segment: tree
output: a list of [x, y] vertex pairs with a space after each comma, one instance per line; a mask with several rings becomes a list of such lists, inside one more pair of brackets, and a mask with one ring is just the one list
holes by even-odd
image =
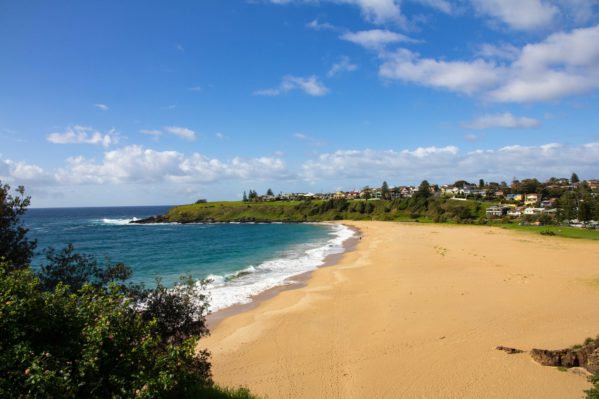
[[196, 345], [200, 335], [180, 341], [164, 339], [157, 318], [148, 319], [137, 310], [138, 306], [115, 286], [105, 291], [87, 284], [74, 293], [59, 283], [53, 291], [40, 290], [40, 281], [29, 268], [9, 271], [4, 263], [0, 263], [0, 329], [2, 336], [0, 343], [0, 397], [63, 398], [180, 398], [205, 397], [200, 394], [212, 385], [207, 351], [196, 354]]
[[15, 269], [25, 268], [30, 262], [37, 244], [36, 240], [28, 240], [27, 235], [28, 229], [24, 227], [21, 218], [25, 213], [30, 203], [30, 197], [25, 197], [25, 191], [24, 187], [20, 186], [15, 190], [17, 195], [13, 196], [10, 192], [11, 187], [7, 184], [3, 185], [0, 180], [0, 260], [4, 259], [8, 268]]
[[250, 201], [255, 201], [257, 197], [258, 196], [256, 191], [251, 189], [249, 190], [248, 199]]
[[430, 185], [428, 181], [427, 180], [423, 180], [420, 184], [418, 189], [416, 193], [415, 192], [415, 197], [426, 199], [430, 197], [432, 195], [430, 191]]
[[248, 197], [247, 196], [246, 191], [243, 192], [243, 196], [242, 200], [243, 202], [247, 202], [248, 201]]
[[133, 271], [122, 263], [117, 263], [113, 265], [101, 266], [98, 263], [92, 256], [84, 254], [76, 253], [72, 244], [68, 244], [64, 249], [57, 250], [51, 246], [44, 251], [46, 255], [46, 263], [43, 264], [38, 275], [42, 287], [46, 290], [53, 290], [59, 284], [67, 285], [72, 292], [80, 290], [86, 284], [90, 284], [97, 288], [106, 287], [111, 283], [123, 282], [129, 279]]
[[592, 218], [592, 206], [590, 198], [585, 198], [580, 200], [579, 199], [577, 216], [579, 221], [586, 222], [590, 221]]
[[269, 187], [266, 193], [267, 196], [274, 196], [274, 193], [273, 192]]
[[525, 179], [520, 182], [519, 183], [519, 188], [522, 193], [526, 194], [537, 193], [541, 186], [541, 183], [535, 178], [531, 179]]
[[382, 184], [381, 191], [382, 199], [388, 200], [392, 198], [391, 197], [389, 187], [387, 182], [385, 180]]
[[480, 179], [479, 182], [479, 188], [482, 188], [480, 189], [484, 188], [485, 184], [484, 180], [482, 179]]
[[573, 184], [579, 183], [580, 180], [579, 179], [576, 173], [572, 173], [570, 181], [572, 185]]
[[361, 197], [362, 198], [367, 200], [371, 198], [371, 190], [369, 186], [365, 186], [362, 190]]
[[454, 183], [454, 185], [455, 187], [460, 188], [464, 188], [465, 185], [469, 185], [469, 183], [467, 181], [463, 180], [459, 180]]

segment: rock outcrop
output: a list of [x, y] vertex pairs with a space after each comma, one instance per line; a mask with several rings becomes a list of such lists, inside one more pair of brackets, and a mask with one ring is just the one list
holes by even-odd
[[599, 337], [593, 340], [587, 340], [584, 345], [571, 348], [558, 350], [533, 349], [529, 352], [533, 359], [542, 365], [549, 366], [570, 368], [571, 367], [582, 367], [592, 373], [599, 372]]

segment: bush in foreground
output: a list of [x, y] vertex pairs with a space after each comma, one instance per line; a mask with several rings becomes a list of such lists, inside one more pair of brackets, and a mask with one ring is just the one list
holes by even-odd
[[142, 313], [135, 310], [130, 301], [115, 284], [105, 291], [86, 284], [76, 292], [70, 292], [68, 286], [59, 283], [53, 291], [40, 290], [40, 280], [28, 269], [10, 271], [6, 263], [1, 263], [0, 271], [0, 397], [121, 398], [195, 398], [200, 391], [210, 389], [212, 384], [207, 352], [196, 354], [195, 347], [199, 337], [192, 337], [171, 343], [165, 340], [157, 318], [146, 320]]

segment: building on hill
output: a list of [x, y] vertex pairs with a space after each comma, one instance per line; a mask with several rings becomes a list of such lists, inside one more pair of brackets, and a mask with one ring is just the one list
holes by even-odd
[[510, 207], [497, 205], [493, 205], [495, 206], [491, 206], [486, 209], [486, 216], [489, 217], [502, 217], [507, 215], [509, 210], [510, 210]]
[[526, 194], [524, 197], [524, 202], [525, 206], [530, 207], [537, 205], [540, 199], [540, 195], [536, 194], [537, 193], [533, 193], [531, 194]]

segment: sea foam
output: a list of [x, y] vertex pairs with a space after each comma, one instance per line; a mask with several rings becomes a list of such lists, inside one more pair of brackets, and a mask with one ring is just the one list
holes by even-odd
[[127, 225], [132, 222], [140, 219], [134, 217], [133, 218], [119, 219], [115, 219], [105, 218], [101, 219], [102, 224], [117, 225]]
[[316, 247], [312, 246], [300, 245], [288, 251], [283, 257], [267, 261], [255, 266], [250, 266], [237, 272], [223, 276], [217, 275], [211, 275], [206, 279], [207, 283], [203, 290], [209, 296], [210, 311], [214, 312], [238, 304], [245, 304], [252, 301], [252, 297], [273, 287], [295, 284], [290, 278], [306, 272], [312, 271], [323, 265], [327, 256], [342, 253], [344, 249], [343, 243], [355, 234], [353, 230], [343, 225], [331, 224], [331, 237], [324, 245]]

